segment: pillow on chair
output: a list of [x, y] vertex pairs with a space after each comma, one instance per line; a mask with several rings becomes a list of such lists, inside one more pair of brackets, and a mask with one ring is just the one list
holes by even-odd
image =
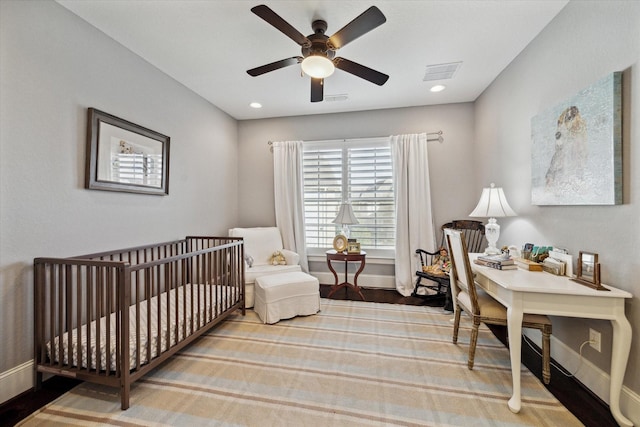
[[243, 237], [245, 254], [249, 254], [254, 259], [252, 266], [265, 265], [271, 265], [270, 260], [274, 251], [282, 251], [283, 247], [282, 240], [279, 229], [275, 227], [256, 227], [252, 228], [235, 228], [229, 230], [229, 237]]

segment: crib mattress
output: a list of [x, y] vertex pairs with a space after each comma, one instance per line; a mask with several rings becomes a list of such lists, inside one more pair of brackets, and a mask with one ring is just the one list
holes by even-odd
[[[144, 364], [184, 339], [199, 328], [198, 319], [201, 326], [211, 321], [228, 306], [227, 301], [232, 297], [231, 292], [233, 288], [227, 286], [193, 285], [188, 284], [150, 298], [150, 304], [145, 300], [139, 303], [139, 315], [136, 311], [136, 304], [129, 307], [129, 336], [130, 356], [129, 365], [133, 370], [137, 365], [137, 349], [140, 348], [140, 364]], [[60, 357], [59, 345], [62, 340], [62, 363], [68, 366], [105, 370], [107, 366], [107, 355], [109, 369], [115, 372], [117, 355], [116, 348], [116, 313], [91, 322], [55, 338], [47, 343], [46, 347], [49, 358], [58, 364]], [[110, 324], [109, 331], [109, 352], [107, 352], [107, 320]], [[212, 293], [215, 307], [206, 307]], [[69, 360], [69, 336], [72, 340], [71, 353], [71, 360]], [[81, 361], [78, 363], [78, 346], [81, 346]], [[139, 339], [136, 329], [136, 324], [139, 316]], [[158, 322], [158, 308], [160, 308], [161, 318]], [[151, 341], [149, 356], [148, 341]], [[198, 294], [200, 299], [200, 307], [198, 307]], [[91, 339], [87, 340], [89, 330]], [[176, 320], [176, 304], [178, 316]], [[160, 339], [160, 349], [157, 348]], [[193, 317], [191, 308], [193, 303]], [[98, 365], [98, 354], [100, 361]]]

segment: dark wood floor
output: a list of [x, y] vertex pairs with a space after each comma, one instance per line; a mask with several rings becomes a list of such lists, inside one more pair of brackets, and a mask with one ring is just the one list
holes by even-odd
[[[545, 387], [576, 416], [586, 427], [613, 427], [617, 426], [606, 404], [575, 379], [567, 377], [560, 371], [552, 366], [551, 383]], [[36, 391], [28, 391], [6, 403], [0, 406], [0, 427], [12, 426], [29, 415], [77, 385], [79, 381], [54, 376], [52, 379], [45, 381], [42, 390]], [[362, 289], [366, 301], [399, 304], [439, 306], [445, 304], [443, 300], [425, 300], [418, 297], [404, 297], [393, 290], [371, 289]], [[541, 380], [541, 358], [523, 341], [522, 350], [522, 363]], [[331, 298], [340, 299], [360, 300], [359, 296], [350, 289], [346, 288], [338, 291]], [[506, 345], [506, 328], [492, 325], [491, 330], [502, 343]], [[322, 297], [326, 297], [329, 292], [330, 285], [320, 285], [320, 292]]]

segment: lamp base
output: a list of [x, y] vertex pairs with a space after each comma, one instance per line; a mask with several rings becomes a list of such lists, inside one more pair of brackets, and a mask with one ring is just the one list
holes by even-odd
[[350, 236], [350, 229], [348, 224], [343, 224], [342, 230], [342, 234], [348, 239]]
[[487, 225], [485, 225], [485, 236], [488, 242], [488, 247], [486, 248], [484, 253], [488, 255], [500, 254], [501, 252], [496, 246], [500, 233], [500, 226], [497, 222], [496, 218], [490, 218]]

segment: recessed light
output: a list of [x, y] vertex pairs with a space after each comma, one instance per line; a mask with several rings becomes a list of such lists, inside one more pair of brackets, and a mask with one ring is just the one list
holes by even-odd
[[443, 85], [436, 85], [432, 87], [431, 87], [430, 91], [433, 92], [438, 92], [442, 91], [447, 87]]
[[248, 105], [251, 107], [257, 109], [262, 108], [262, 104], [261, 104], [257, 102], [252, 102]]

